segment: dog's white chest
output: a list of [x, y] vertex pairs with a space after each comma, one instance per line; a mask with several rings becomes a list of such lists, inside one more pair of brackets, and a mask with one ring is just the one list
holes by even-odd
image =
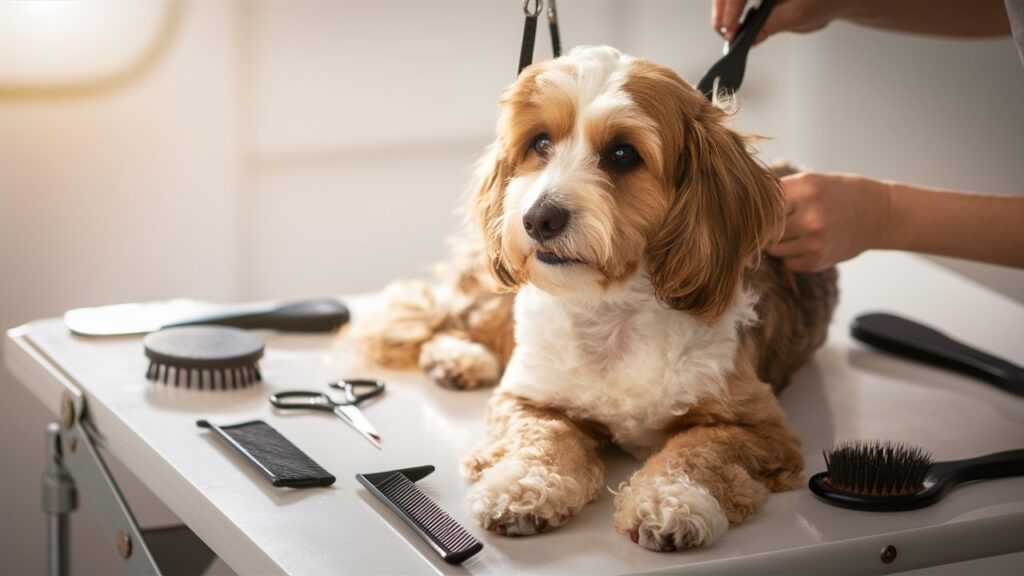
[[637, 454], [660, 446], [665, 441], [664, 429], [671, 420], [684, 413], [701, 398], [721, 394], [734, 361], [738, 338], [738, 324], [753, 321], [753, 300], [744, 296], [731, 312], [714, 325], [705, 325], [684, 314], [663, 308], [647, 295], [594, 305], [564, 300], [529, 286], [521, 290], [516, 300], [516, 348], [501, 384], [502, 390], [559, 408], [573, 418], [595, 421], [607, 427], [618, 444]]

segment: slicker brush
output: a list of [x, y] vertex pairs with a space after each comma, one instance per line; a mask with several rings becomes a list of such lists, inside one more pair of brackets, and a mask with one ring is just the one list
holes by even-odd
[[809, 487], [814, 494], [829, 504], [842, 507], [870, 511], [897, 511], [921, 508], [937, 502], [952, 488], [959, 484], [977, 480], [1024, 475], [1024, 449], [1007, 451], [969, 459], [941, 462], [933, 462], [929, 453], [918, 447], [902, 443], [871, 441], [856, 441], [844, 443], [826, 450], [824, 456], [827, 471], [816, 474], [809, 480]]
[[250, 386], [262, 379], [257, 362], [263, 356], [264, 347], [262, 339], [242, 329], [217, 326], [192, 326], [166, 329], [147, 335], [144, 340], [145, 356], [151, 360], [146, 373], [147, 379], [179, 387], [212, 390], [228, 390]]

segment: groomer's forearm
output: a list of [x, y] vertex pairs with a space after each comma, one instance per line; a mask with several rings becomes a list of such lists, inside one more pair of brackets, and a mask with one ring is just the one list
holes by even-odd
[[905, 250], [975, 260], [1008, 266], [1024, 268], [1024, 196], [1010, 196], [964, 193], [890, 182], [888, 220], [879, 248]]
[[854, 0], [837, 5], [838, 17], [861, 25], [888, 30], [933, 35], [969, 37], [1006, 35], [1011, 32], [1004, 0]]

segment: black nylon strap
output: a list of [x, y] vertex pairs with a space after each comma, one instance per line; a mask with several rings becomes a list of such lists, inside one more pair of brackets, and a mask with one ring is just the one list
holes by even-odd
[[556, 0], [548, 0], [549, 4], [547, 13], [548, 17], [553, 56], [557, 58], [561, 56], [561, 43], [557, 15]]
[[532, 0], [534, 5], [532, 10], [529, 8], [531, 0], [524, 0], [523, 9], [525, 20], [519, 65], [517, 75], [526, 67], [532, 63], [535, 42], [537, 23], [537, 19], [542, 7], [542, 0]]
[[[543, 8], [544, 0], [524, 0], [523, 7], [525, 18], [523, 38], [517, 75], [526, 67], [532, 63], [534, 50], [538, 17]], [[557, 14], [556, 0], [549, 0], [547, 13], [553, 56], [557, 59], [561, 54], [561, 42]], [[531, 1], [533, 5], [531, 10]]]

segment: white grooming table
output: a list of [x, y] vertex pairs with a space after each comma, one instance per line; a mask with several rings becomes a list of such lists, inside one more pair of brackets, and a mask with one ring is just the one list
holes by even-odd
[[[242, 574], [393, 573], [615, 573], [657, 571], [715, 573], [863, 574], [892, 572], [1024, 550], [1024, 478], [999, 479], [960, 487], [932, 508], [900, 513], [866, 513], [826, 506], [805, 489], [771, 496], [763, 510], [747, 524], [731, 529], [710, 548], [667, 554], [646, 551], [612, 529], [613, 498], [607, 493], [559, 530], [530, 538], [508, 538], [488, 533], [471, 523], [461, 505], [467, 486], [458, 473], [459, 458], [482, 436], [484, 407], [491, 390], [460, 392], [441, 389], [416, 372], [384, 372], [366, 367], [350, 338], [264, 332], [267, 353], [261, 363], [265, 383], [242, 391], [215, 392], [178, 389], [147, 381], [141, 337], [86, 338], [71, 335], [59, 319], [43, 319], [9, 330], [3, 350], [7, 366], [19, 382], [57, 415], [66, 386], [81, 390], [102, 445], [140, 479], [235, 571]], [[938, 461], [1024, 447], [1024, 400], [975, 380], [883, 354], [850, 339], [847, 326], [854, 314], [883, 309], [927, 322], [963, 341], [1024, 364], [1024, 307], [921, 258], [899, 253], [870, 253], [841, 266], [841, 301], [827, 343], [781, 395], [782, 404], [804, 445], [808, 476], [823, 468], [822, 449], [840, 440], [889, 439], [910, 442], [930, 450]], [[460, 567], [444, 564], [397, 518], [358, 484], [354, 474], [432, 464], [438, 470], [418, 484], [485, 544], [483, 551]], [[338, 477], [333, 487], [318, 489], [277, 489], [195, 423], [201, 417], [221, 425], [262, 418]], [[382, 435], [384, 448], [379, 452], [331, 414], [276, 414], [266, 400], [270, 393], [292, 389], [320, 389], [332, 378], [383, 377], [390, 385], [384, 396], [363, 408]], [[620, 452], [607, 454], [609, 487], [626, 479], [637, 463]], [[348, 298], [356, 322], [380, 309], [380, 297]], [[882, 563], [879, 551], [890, 544], [898, 550], [895, 562]]]

